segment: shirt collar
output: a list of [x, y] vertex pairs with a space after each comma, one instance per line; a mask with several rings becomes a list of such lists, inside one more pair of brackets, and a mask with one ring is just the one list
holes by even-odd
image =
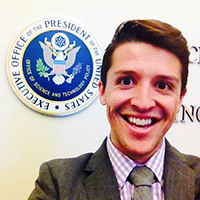
[[[107, 149], [110, 160], [118, 182], [119, 188], [122, 188], [126, 181], [128, 176], [132, 170], [136, 165], [139, 165], [116, 148], [111, 141], [109, 136], [108, 135], [107, 144]], [[153, 171], [157, 178], [160, 183], [162, 182], [162, 178], [164, 166], [165, 145], [165, 140], [164, 138], [161, 146], [158, 150], [144, 165], [145, 165], [151, 169]]]

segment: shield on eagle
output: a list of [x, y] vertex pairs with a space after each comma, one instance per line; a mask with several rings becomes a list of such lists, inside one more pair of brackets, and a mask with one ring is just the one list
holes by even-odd
[[53, 63], [53, 73], [55, 73], [57, 75], [61, 75], [65, 73], [65, 61], [63, 60], [59, 60], [55, 59]]

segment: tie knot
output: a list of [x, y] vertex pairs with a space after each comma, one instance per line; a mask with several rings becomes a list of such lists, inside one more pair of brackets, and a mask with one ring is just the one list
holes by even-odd
[[134, 184], [134, 186], [147, 186], [151, 187], [152, 185], [155, 181], [154, 177], [154, 173], [147, 167], [145, 166], [141, 166], [143, 167], [135, 167], [131, 172], [128, 178], [128, 181], [132, 184]]

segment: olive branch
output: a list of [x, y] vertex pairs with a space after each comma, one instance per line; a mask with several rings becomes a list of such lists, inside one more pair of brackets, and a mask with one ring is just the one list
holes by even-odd
[[40, 77], [44, 77], [48, 79], [49, 82], [50, 80], [50, 79], [47, 73], [47, 71], [50, 69], [46, 66], [45, 66], [42, 60], [42, 59], [38, 58], [40, 59], [36, 60], [37, 63], [36, 66], [37, 69], [35, 70], [37, 70]]

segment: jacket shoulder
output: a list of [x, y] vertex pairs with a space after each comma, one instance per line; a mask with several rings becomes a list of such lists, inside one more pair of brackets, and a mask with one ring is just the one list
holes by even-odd
[[[62, 159], [56, 159], [43, 163], [40, 168], [39, 175], [39, 176], [35, 183], [35, 187], [28, 199], [30, 200], [41, 199], [49, 199], [47, 200], [62, 199], [67, 198], [67, 196], [75, 194], [76, 188], [80, 189], [81, 187], [82, 189], [81, 181], [87, 176], [84, 170], [85, 166], [92, 155], [93, 154], [89, 153], [83, 155], [76, 158]], [[79, 195], [82, 193], [80, 192], [77, 194]], [[74, 199], [70, 197], [69, 199]]]
[[195, 172], [198, 173], [200, 173], [200, 158], [197, 156], [186, 154], [180, 152], [174, 148], [173, 150], [177, 157], [190, 168]]
[[170, 145], [168, 141], [167, 142], [167, 146], [166, 159], [168, 163], [168, 165], [172, 165], [170, 163], [174, 162], [177, 164], [174, 166], [178, 166], [185, 170], [189, 170], [192, 175], [194, 176], [195, 182], [195, 191], [197, 199], [199, 199], [200, 200], [200, 158], [197, 156], [186, 154], [179, 152], [177, 149]]
[[49, 171], [55, 176], [62, 176], [64, 173], [66, 177], [66, 173], [68, 174], [75, 175], [79, 176], [81, 172], [83, 172], [93, 153], [88, 153], [77, 157], [71, 158], [61, 159], [57, 159], [51, 160], [43, 164], [47, 166]]
[[197, 172], [200, 171], [200, 157], [192, 155], [182, 153], [175, 148], [176, 147], [171, 146], [171, 145], [168, 141], [166, 142], [167, 146], [166, 155], [167, 159], [171, 161], [171, 158], [175, 160], [177, 160], [177, 159], [186, 164], [188, 167]]
[[197, 156], [184, 154], [186, 158], [187, 162], [190, 167], [191, 168], [196, 171], [198, 172], [199, 171], [200, 173], [200, 158], [198, 157]]
[[187, 160], [188, 165], [193, 171], [195, 175], [195, 189], [197, 198], [195, 199], [200, 199], [200, 158], [196, 156], [190, 155], [188, 155], [184, 154]]

